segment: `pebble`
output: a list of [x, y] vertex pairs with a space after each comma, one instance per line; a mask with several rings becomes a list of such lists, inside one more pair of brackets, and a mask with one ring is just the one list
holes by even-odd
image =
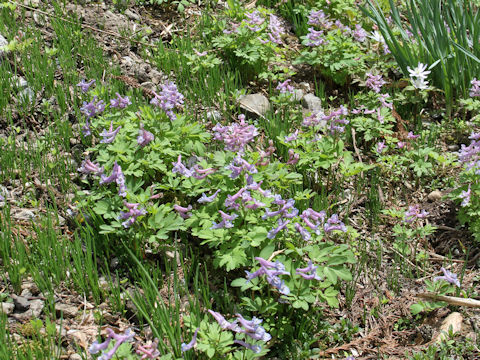
[[433, 202], [436, 201], [441, 200], [442, 196], [443, 196], [442, 192], [438, 191], [439, 190], [435, 190], [428, 194], [427, 198], [428, 200]]
[[293, 99], [296, 101], [301, 101], [303, 99], [304, 95], [304, 91], [301, 89], [295, 89], [294, 92]]
[[452, 152], [455, 152], [459, 150], [459, 146], [457, 144], [453, 144], [448, 146], [448, 150]]
[[27, 298], [23, 297], [24, 296], [19, 296], [15, 294], [12, 294], [10, 295], [13, 300], [15, 307], [16, 310], [22, 312], [27, 311], [30, 307], [31, 305]]
[[27, 87], [18, 92], [18, 98], [20, 101], [27, 102], [31, 104], [35, 101], [36, 96], [34, 91], [31, 88]]
[[124, 13], [129, 19], [134, 20], [140, 21], [141, 17], [129, 9], [126, 9]]
[[311, 112], [319, 111], [323, 108], [322, 107], [321, 99], [311, 93], [310, 93], [308, 94], [307, 94], [303, 97], [302, 102], [303, 107], [307, 109], [313, 111]]
[[208, 111], [206, 114], [206, 116], [207, 120], [212, 121], [218, 122], [219, 121], [222, 119], [222, 116], [220, 112], [216, 110], [212, 110], [214, 111]]
[[14, 310], [15, 306], [13, 303], [3, 302], [2, 301], [0, 308], [0, 312], [1, 312], [7, 315], [11, 314]]
[[255, 94], [244, 95], [239, 98], [239, 102], [240, 108], [246, 112], [249, 116], [256, 118], [260, 115], [260, 116], [264, 116], [270, 108], [270, 104], [268, 99], [262, 94], [257, 93]]
[[62, 316], [62, 312], [64, 318], [74, 318], [78, 313], [78, 308], [75, 306], [67, 304], [60, 303], [56, 303], [58, 304], [55, 304], [55, 308], [57, 316]]
[[0, 34], [0, 58], [4, 56], [4, 55], [7, 51], [1, 49], [4, 46], [8, 45], [8, 40], [7, 42], [6, 38], [1, 35]]
[[72, 354], [71, 356], [70, 354], [69, 360], [81, 360], [83, 359], [81, 355], [77, 354]]

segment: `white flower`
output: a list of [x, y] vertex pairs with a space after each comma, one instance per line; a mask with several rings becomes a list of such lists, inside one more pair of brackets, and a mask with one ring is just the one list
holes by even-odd
[[428, 87], [428, 82], [426, 81], [422, 78], [411, 78], [412, 84], [416, 89], [421, 89], [419, 90], [427, 89]]
[[416, 68], [412, 69], [408, 66], [407, 67], [408, 72], [410, 73], [410, 77], [412, 78], [415, 77], [418, 79], [426, 79], [428, 74], [432, 71], [430, 71], [426, 70], [427, 67], [428, 66], [421, 63], [419, 63]]
[[380, 43], [385, 43], [385, 40], [381, 33], [378, 31], [373, 31], [369, 37], [370, 38]]

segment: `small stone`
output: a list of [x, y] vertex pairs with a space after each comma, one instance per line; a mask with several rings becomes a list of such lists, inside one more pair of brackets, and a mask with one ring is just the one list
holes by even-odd
[[31, 311], [34, 318], [38, 318], [40, 315], [44, 307], [44, 301], [43, 301], [40, 299], [30, 300], [30, 310], [28, 311]]
[[121, 60], [121, 62], [125, 67], [130, 68], [135, 64], [134, 60], [129, 56], [124, 56]]
[[15, 307], [14, 303], [2, 302], [0, 307], [0, 311], [5, 314], [8, 315], [12, 313]]
[[20, 312], [27, 311], [30, 307], [31, 305], [27, 298], [13, 294], [11, 294], [11, 299], [12, 297], [15, 307], [15, 309]]
[[27, 221], [35, 219], [36, 216], [34, 212], [30, 210], [26, 209], [19, 209], [19, 211], [15, 211], [11, 213], [12, 217], [16, 220], [22, 220]]
[[208, 111], [206, 114], [206, 116], [207, 120], [212, 121], [218, 122], [219, 121], [222, 119], [222, 116], [220, 112], [216, 110], [212, 110], [214, 111]]
[[57, 303], [56, 305], [55, 303], [55, 308], [57, 316], [62, 316], [62, 312], [64, 318], [74, 318], [78, 313], [78, 308], [75, 306], [61, 303]]
[[34, 103], [36, 97], [35, 93], [31, 88], [27, 87], [18, 92], [18, 99], [23, 102], [27, 102], [31, 104]]
[[126, 9], [124, 13], [129, 19], [134, 20], [140, 21], [141, 17], [129, 9]]
[[448, 146], [448, 150], [452, 152], [455, 152], [459, 150], [459, 146], [457, 144], [453, 144]]
[[303, 97], [302, 102], [303, 107], [309, 109], [307, 110], [315, 111], [319, 111], [323, 108], [322, 107], [321, 99], [311, 93], [307, 94]]
[[23, 77], [19, 76], [14, 76], [13, 79], [15, 82], [15, 84], [18, 89], [22, 89], [28, 87], [28, 83]]
[[294, 92], [293, 99], [296, 101], [301, 101], [303, 99], [304, 95], [304, 91], [301, 89], [295, 89]]
[[39, 13], [36, 10], [33, 14], [33, 18], [35, 23], [40, 26], [45, 26], [46, 24], [46, 20], [44, 15]]
[[1, 35], [0, 36], [0, 58], [4, 56], [7, 51], [6, 50], [2, 50], [3, 47], [8, 45], [8, 40], [7, 42], [6, 38]]
[[299, 88], [305, 92], [307, 92], [307, 93], [311, 91], [311, 88], [309, 83], [305, 82], [301, 82], [300, 84], [299, 82]]
[[439, 190], [435, 190], [428, 194], [427, 198], [428, 200], [433, 202], [436, 201], [441, 200], [442, 196], [443, 196], [442, 192], [438, 191]]
[[71, 356], [70, 354], [69, 360], [81, 360], [83, 359], [81, 355], [77, 354], [72, 354]]
[[141, 87], [151, 91], [156, 91], [156, 87], [154, 83], [150, 81], [145, 82], [141, 83]]
[[109, 282], [103, 277], [100, 277], [98, 283], [99, 287], [104, 290], [109, 290], [110, 284], [109, 286]]
[[28, 298], [32, 297], [32, 294], [30, 290], [29, 289], [26, 289], [22, 290], [22, 291], [20, 295], [21, 297]]
[[240, 108], [246, 112], [249, 115], [255, 118], [259, 116], [264, 116], [266, 112], [270, 109], [270, 104], [267, 98], [263, 95], [259, 93], [254, 94], [244, 95], [239, 98], [239, 102]]

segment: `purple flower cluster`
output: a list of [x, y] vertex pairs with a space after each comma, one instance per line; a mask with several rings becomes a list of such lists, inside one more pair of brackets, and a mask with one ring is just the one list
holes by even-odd
[[155, 339], [150, 345], [141, 346], [143, 345], [141, 345], [137, 347], [136, 353], [141, 356], [141, 360], [151, 359], [155, 359], [161, 355], [157, 348], [159, 340]]
[[115, 181], [117, 184], [119, 188], [119, 196], [124, 197], [126, 197], [126, 191], [125, 178], [120, 165], [119, 166], [115, 160], [111, 176], [107, 176], [103, 174], [101, 174], [101, 179], [99, 183], [101, 185], [110, 183]]
[[270, 157], [275, 151], [276, 150], [273, 144], [273, 142], [270, 138], [269, 142], [269, 146], [266, 150], [260, 149], [259, 150], [260, 159], [259, 160], [255, 165], [260, 166], [264, 166], [268, 165], [270, 160], [269, 159]]
[[295, 132], [287, 136], [285, 136], [284, 141], [286, 143], [297, 140], [298, 138], [299, 131], [298, 128]]
[[234, 226], [232, 222], [234, 219], [238, 217], [238, 215], [237, 214], [233, 214], [229, 215], [224, 212], [221, 210], [219, 210], [220, 216], [221, 214], [222, 221], [217, 224], [216, 222], [212, 221], [213, 224], [210, 229], [230, 228]]
[[308, 28], [309, 32], [306, 36], [306, 40], [305, 45], [308, 46], [313, 47], [322, 45], [326, 43], [326, 41], [324, 37], [323, 36], [323, 30], [316, 30], [313, 28]]
[[201, 198], [196, 201], [199, 203], [210, 203], [214, 201], [220, 191], [220, 189], [218, 189], [213, 195], [209, 196], [208, 196], [204, 193], [203, 192]]
[[232, 179], [235, 179], [239, 177], [242, 173], [243, 172], [248, 172], [249, 174], [253, 174], [258, 172], [254, 164], [249, 163], [238, 154], [233, 160], [230, 164], [225, 167], [226, 169], [231, 171], [230, 175], [228, 176]]
[[480, 97], [480, 80], [478, 80], [475, 78], [474, 77], [471, 81], [471, 85], [472, 85], [469, 92], [469, 96], [472, 97]]
[[378, 142], [376, 148], [376, 152], [380, 155], [386, 147], [385, 142], [386, 141], [380, 141], [382, 142]]
[[150, 132], [144, 129], [143, 124], [140, 124], [139, 134], [137, 138], [137, 142], [139, 146], [143, 148], [144, 147], [154, 140], [154, 135]]
[[189, 169], [182, 163], [181, 158], [181, 154], [179, 154], [177, 161], [172, 163], [173, 166], [172, 173], [178, 173], [186, 177], [193, 177], [199, 180], [203, 179], [214, 172], [215, 172], [215, 169], [211, 168], [206, 169], [202, 169], [199, 165], [195, 164]]
[[289, 94], [293, 95], [294, 94], [294, 90], [293, 86], [289, 85], [291, 79], [287, 79], [286, 81], [280, 82], [279, 83], [276, 88], [276, 89], [280, 91], [281, 94]]
[[87, 103], [88, 102], [83, 102], [83, 106], [80, 109], [88, 119], [93, 117], [104, 111], [105, 107], [105, 104], [103, 100], [98, 101], [98, 97], [94, 96], [91, 102]]
[[176, 85], [172, 82], [168, 82], [161, 85], [161, 90], [160, 94], [154, 93], [155, 97], [152, 99], [150, 103], [161, 108], [163, 109], [172, 122], [176, 117], [173, 111], [174, 108], [182, 106], [184, 102], [184, 97], [177, 89]]
[[340, 108], [334, 111], [331, 111], [329, 115], [323, 115], [321, 119], [329, 124], [329, 129], [331, 134], [339, 133], [343, 133], [345, 130], [344, 125], [347, 125], [349, 122], [344, 116], [348, 115], [348, 110], [341, 104]]
[[[267, 342], [271, 339], [271, 336], [260, 324], [264, 321], [253, 316], [252, 320], [247, 320], [240, 314], [236, 314], [237, 319], [233, 321], [227, 321], [224, 316], [217, 312], [211, 310], [207, 310], [215, 319], [218, 323], [222, 329], [230, 330], [236, 333], [241, 333], [246, 335], [255, 340]], [[261, 351], [261, 346], [256, 346], [252, 347], [246, 346], [243, 342], [239, 345], [245, 346], [257, 353]]]
[[280, 294], [287, 295], [290, 293], [290, 289], [286, 286], [284, 281], [279, 278], [279, 275], [291, 275], [285, 270], [285, 266], [280, 262], [278, 260], [274, 263], [270, 261], [264, 259], [260, 257], [254, 257], [260, 264], [260, 268], [253, 273], [246, 271], [246, 277], [248, 281], [260, 276], [266, 275], [267, 281], [269, 284], [278, 290]]
[[438, 276], [434, 278], [434, 281], [443, 280], [458, 287], [462, 286], [461, 285], [460, 282], [457, 277], [457, 275], [449, 271], [442, 267], [441, 266], [441, 271], [442, 271], [444, 275], [442, 276]]
[[348, 231], [345, 225], [339, 218], [337, 214], [333, 214], [326, 222], [324, 225], [324, 231], [327, 233], [336, 230], [344, 232]]
[[414, 206], [409, 206], [408, 210], [405, 212], [405, 216], [404, 221], [407, 223], [411, 223], [415, 221], [417, 219], [426, 218], [426, 217], [429, 213], [424, 210], [420, 210], [420, 209], [419, 205], [412, 205]]
[[262, 217], [264, 220], [271, 217], [278, 216], [282, 218], [288, 219], [292, 219], [298, 215], [299, 211], [298, 209], [294, 207], [295, 203], [294, 199], [290, 199], [286, 200], [282, 199], [281, 195], [274, 195], [274, 200], [272, 204], [278, 205], [279, 209], [271, 212], [269, 208], [265, 209], [265, 213]]
[[76, 169], [80, 172], [84, 174], [92, 174], [100, 176], [104, 172], [104, 168], [99, 166], [98, 164], [94, 163], [89, 159], [88, 158], [84, 160], [83, 160], [81, 164], [80, 168]]
[[312, 261], [309, 261], [308, 266], [304, 268], [297, 268], [296, 270], [296, 274], [301, 276], [302, 277], [307, 280], [321, 280], [320, 276], [317, 274], [316, 270], [319, 266], [314, 266]]
[[89, 136], [91, 135], [91, 131], [90, 124], [88, 118], [87, 118], [85, 122], [85, 124], [82, 128], [82, 132], [84, 136]]
[[466, 164], [466, 169], [468, 170], [475, 169], [475, 174], [480, 175], [480, 161], [479, 157], [480, 151], [480, 133], [474, 133], [473, 131], [469, 138], [471, 142], [469, 146], [462, 144], [458, 154], [459, 161], [464, 164]]
[[366, 72], [367, 79], [365, 83], [366, 87], [371, 89], [378, 94], [381, 90], [381, 88], [386, 82], [382, 77], [380, 74], [374, 75], [372, 73], [368, 72], [367, 74]]
[[119, 219], [126, 220], [121, 224], [126, 228], [127, 228], [131, 226], [136, 220], [139, 216], [146, 215], [147, 211], [144, 209], [138, 209], [138, 208], [140, 204], [138, 203], [132, 203], [124, 202], [125, 207], [130, 211], [126, 212], [121, 212]]
[[117, 98], [113, 99], [110, 100], [110, 107], [122, 109], [127, 107], [127, 106], [132, 104], [128, 96], [126, 96], [122, 97], [118, 92], [116, 94]]
[[93, 79], [87, 83], [85, 79], [83, 79], [75, 86], [80, 87], [80, 88], [83, 93], [86, 93], [89, 89], [96, 81], [97, 80]]
[[[107, 338], [103, 343], [99, 343], [96, 339], [96, 341], [92, 343], [89, 349], [90, 354], [98, 354], [101, 350], [102, 354], [97, 360], [108, 360], [112, 359], [118, 349], [124, 342], [130, 341], [134, 338], [135, 333], [129, 329], [126, 330], [124, 334], [117, 334], [111, 329], [107, 327]], [[115, 343], [111, 350], [107, 352], [106, 351], [112, 339], [115, 340]]]
[[322, 121], [322, 119], [324, 115], [323, 111], [315, 111], [317, 112], [313, 112], [310, 116], [303, 118], [302, 126], [309, 127], [319, 125]]
[[188, 205], [188, 207], [183, 207], [176, 204], [173, 207], [174, 210], [178, 212], [178, 213], [183, 219], [187, 219], [193, 215], [189, 212], [192, 210], [192, 205]]
[[100, 136], [104, 138], [99, 142], [102, 143], [112, 143], [117, 135], [121, 128], [121, 126], [118, 126], [114, 131], [113, 128], [113, 121], [111, 121], [109, 130], [104, 129], [102, 133], [100, 133]]
[[268, 36], [271, 42], [275, 43], [276, 44], [282, 44], [281, 36], [285, 31], [280, 21], [276, 15], [270, 14], [268, 28], [269, 31]]
[[355, 27], [353, 34], [354, 39], [359, 42], [364, 42], [366, 39], [368, 35], [368, 33], [364, 30], [360, 24], [356, 24]]
[[289, 149], [288, 153], [289, 157], [289, 158], [286, 163], [288, 165], [293, 165], [297, 164], [300, 158], [300, 155], [296, 153], [295, 153], [293, 149]]
[[459, 196], [460, 200], [461, 198], [462, 200], [461, 206], [464, 207], [468, 206], [470, 202], [471, 194], [471, 186], [469, 185], [467, 190], [466, 191], [462, 191], [460, 195]]
[[[300, 217], [304, 222], [306, 226], [315, 231], [316, 234], [319, 235], [321, 231], [319, 229], [325, 220], [326, 216], [325, 211], [318, 212], [310, 208], [304, 210], [300, 216]], [[307, 242], [310, 238], [310, 233], [299, 225], [300, 227], [296, 226], [297, 231], [299, 231], [303, 239]]]
[[195, 331], [191, 341], [188, 344], [184, 343], [181, 344], [181, 351], [182, 353], [187, 351], [193, 348], [196, 344], [198, 331], [199, 331], [199, 329], [198, 327]]
[[254, 10], [254, 11], [247, 13], [245, 13], [245, 17], [249, 20], [246, 21], [247, 27], [251, 30], [256, 32], [260, 30], [260, 25], [264, 23], [265, 19], [263, 18], [261, 14], [258, 10]]
[[245, 121], [245, 115], [242, 114], [237, 117], [240, 121], [240, 124], [235, 123], [229, 126], [222, 126], [221, 124], [217, 124], [212, 130], [214, 131], [214, 139], [218, 141], [223, 141], [227, 150], [234, 152], [243, 151], [245, 147], [254, 137], [258, 135], [258, 130], [252, 125], [248, 125]]
[[326, 14], [321, 10], [315, 11], [316, 10], [312, 10], [309, 15], [307, 24], [311, 25], [322, 26], [324, 25], [325, 21], [327, 18]]

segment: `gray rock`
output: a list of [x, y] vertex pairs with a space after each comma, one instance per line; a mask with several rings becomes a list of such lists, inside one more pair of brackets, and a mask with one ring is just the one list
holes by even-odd
[[127, 9], [124, 14], [129, 18], [129, 19], [134, 20], [140, 21], [141, 17], [129, 9]]
[[263, 95], [259, 93], [254, 94], [244, 95], [239, 98], [239, 102], [240, 108], [246, 112], [249, 116], [255, 117], [264, 116], [266, 112], [270, 109], [270, 104], [268, 99]]
[[27, 102], [31, 104], [34, 103], [36, 97], [35, 93], [31, 88], [27, 87], [18, 92], [18, 99], [23, 102]]
[[443, 196], [442, 192], [438, 191], [439, 190], [435, 190], [428, 194], [427, 198], [428, 200], [433, 202], [436, 201], [441, 200], [442, 196]]
[[27, 311], [29, 312], [31, 311], [33, 318], [38, 318], [40, 315], [44, 307], [44, 301], [40, 299], [30, 300], [30, 309]]
[[302, 102], [303, 107], [309, 110], [314, 111], [318, 111], [322, 109], [322, 106], [320, 98], [311, 93], [307, 94], [303, 97]]
[[449, 151], [454, 152], [458, 151], [459, 150], [459, 146], [456, 144], [452, 144], [454, 145], [449, 145], [448, 148]]
[[28, 83], [23, 77], [19, 76], [15, 76], [11, 79], [13, 79], [15, 83], [15, 85], [18, 89], [22, 89], [28, 87]]
[[40, 26], [45, 26], [46, 24], [46, 20], [44, 15], [39, 13], [36, 10], [33, 14], [33, 18], [35, 23]]
[[0, 58], [4, 56], [7, 51], [6, 50], [2, 50], [2, 46], [3, 47], [8, 45], [8, 41], [1, 35], [0, 36]]
[[36, 214], [32, 211], [28, 209], [20, 209], [17, 211], [12, 212], [11, 216], [16, 220], [20, 220], [27, 221], [32, 220], [36, 218]]
[[121, 63], [127, 68], [131, 68], [135, 63], [133, 59], [129, 56], [124, 56], [123, 58], [122, 56]]
[[15, 294], [11, 294], [11, 297], [13, 300], [15, 307], [16, 310], [22, 312], [26, 311], [30, 308], [31, 304], [26, 297], [19, 296]]
[[55, 308], [57, 316], [62, 316], [62, 312], [64, 318], [74, 318], [78, 313], [78, 308], [75, 306], [67, 304], [60, 303], [56, 303], [58, 304], [55, 304]]
[[77, 354], [72, 354], [71, 356], [70, 354], [69, 360], [81, 360], [83, 359], [81, 355]]
[[294, 92], [293, 99], [296, 101], [301, 101], [303, 99], [304, 95], [304, 91], [301, 89], [295, 89]]
[[305, 82], [301, 82], [300, 84], [299, 82], [299, 88], [303, 90], [303, 91], [307, 93], [311, 91], [311, 88], [309, 83]]
[[15, 307], [14, 303], [2, 302], [0, 308], [0, 312], [1, 312], [7, 315], [10, 315], [13, 311]]
[[206, 114], [206, 116], [207, 120], [211, 121], [215, 121], [217, 122], [221, 120], [222, 118], [222, 116], [220, 112], [216, 110], [212, 110], [214, 111], [208, 111]]

